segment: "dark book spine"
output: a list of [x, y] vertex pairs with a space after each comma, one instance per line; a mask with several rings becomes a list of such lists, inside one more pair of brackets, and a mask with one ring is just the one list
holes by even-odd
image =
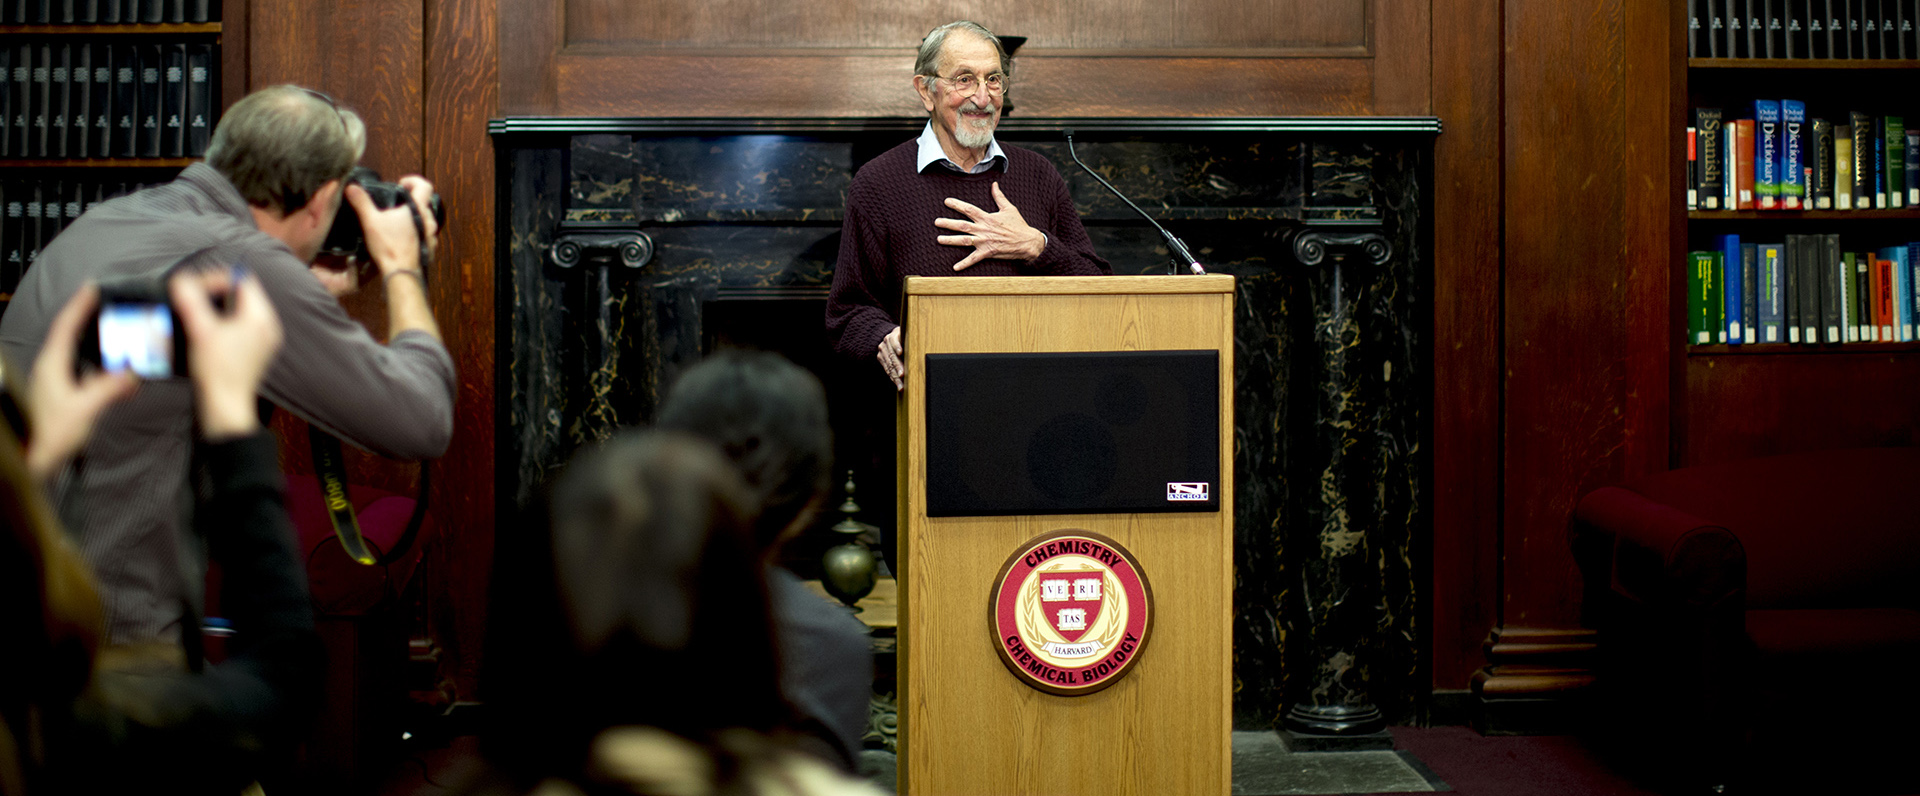
[[1806, 39], [1806, 25], [1804, 12], [1807, 0], [1784, 0], [1785, 7], [1781, 10], [1785, 20], [1784, 38], [1778, 51], [1779, 57], [1790, 58], [1805, 58], [1809, 56], [1805, 49]]
[[1725, 25], [1724, 34], [1726, 39], [1723, 49], [1728, 57], [1739, 58], [1753, 57], [1748, 47], [1749, 40], [1746, 34], [1746, 25], [1748, 0], [1725, 0]]
[[123, 20], [123, 0], [100, 0], [100, 22], [104, 24], [120, 24]]
[[[15, 47], [0, 45], [0, 158], [13, 157], [12, 143], [13, 139], [11, 127], [16, 96], [13, 87], [13, 62]], [[0, 202], [0, 217], [4, 217], [4, 204]]]
[[158, 24], [165, 21], [165, 9], [164, 0], [140, 0], [142, 7], [142, 13], [140, 21], [151, 24]]
[[1807, 58], [1828, 58], [1830, 43], [1826, 38], [1826, 0], [1807, 0]]
[[1811, 121], [1812, 137], [1812, 171], [1809, 186], [1813, 209], [1828, 210], [1834, 208], [1835, 175], [1834, 152], [1834, 129], [1832, 123], [1824, 119], [1815, 119]]
[[138, 119], [136, 124], [137, 152], [140, 157], [161, 157], [161, 121], [163, 85], [161, 74], [164, 67], [160, 45], [140, 45]]
[[30, 0], [30, 17], [27, 21], [31, 24], [48, 24], [52, 22], [53, 9], [51, 0]]
[[209, 0], [191, 0], [188, 16], [188, 22], [203, 23], [213, 20]]
[[72, 48], [66, 42], [50, 45], [51, 63], [47, 115], [47, 156], [55, 158], [67, 158], [71, 99], [70, 57]]
[[114, 157], [136, 157], [139, 149], [138, 134], [139, 110], [138, 106], [140, 65], [138, 61], [137, 48], [132, 45], [115, 45], [113, 49], [114, 87], [110, 108], [113, 119], [111, 150]]
[[1891, 39], [1888, 49], [1889, 57], [1901, 59], [1911, 58], [1906, 45], [1906, 35], [1910, 22], [1906, 16], [1907, 0], [1886, 0], [1885, 7], [1889, 9], [1887, 26], [1890, 30]]
[[70, 158], [86, 158], [89, 154], [89, 134], [91, 130], [91, 120], [89, 114], [92, 100], [93, 82], [92, 54], [90, 45], [84, 41], [77, 41], [70, 45], [70, 91], [68, 112], [69, 120], [67, 153]]
[[73, 24], [76, 20], [76, 12], [74, 0], [58, 0], [58, 4], [51, 9], [51, 17], [50, 21], [56, 24]]
[[21, 260], [19, 245], [23, 213], [19, 184], [11, 181], [0, 182], [0, 291], [11, 295], [17, 286]]
[[1817, 262], [1822, 290], [1822, 320], [1823, 342], [1837, 344], [1844, 342], [1842, 329], [1843, 317], [1842, 310], [1844, 297], [1840, 275], [1841, 269], [1839, 234], [1827, 233], [1816, 239], [1820, 249]]
[[14, 47], [11, 88], [13, 96], [11, 121], [9, 125], [9, 150], [13, 157], [23, 158], [32, 156], [29, 140], [33, 83], [31, 79], [32, 61], [35, 48], [30, 44], [23, 43]]
[[1769, 33], [1764, 20], [1766, 13], [1780, 0], [1747, 0], [1745, 7], [1746, 29], [1744, 33], [1745, 45], [1748, 57], [1759, 58], [1778, 57], [1770, 47]]
[[1718, 108], [1696, 108], [1695, 113], [1695, 122], [1698, 150], [1700, 205], [1703, 210], [1721, 210], [1726, 189], [1722, 129], [1722, 111]]
[[34, 56], [33, 71], [32, 129], [29, 133], [28, 153], [30, 157], [46, 157], [50, 151], [47, 145], [47, 134], [49, 127], [48, 110], [51, 103], [51, 45], [39, 44], [31, 47]]
[[1741, 293], [1743, 328], [1743, 343], [1755, 343], [1759, 341], [1759, 297], [1757, 245], [1744, 241], [1741, 245], [1741, 264], [1742, 270]]
[[1688, 48], [1687, 54], [1689, 58], [1703, 57], [1701, 44], [1704, 31], [1700, 7], [1702, 0], [1687, 0]]
[[1847, 24], [1849, 59], [1862, 59], [1867, 58], [1865, 32], [1865, 22], [1864, 17], [1866, 0], [1846, 0], [1848, 12]]
[[213, 121], [213, 82], [214, 64], [212, 44], [201, 44], [193, 47], [188, 59], [189, 67], [187, 94], [186, 98], [188, 123], [187, 132], [186, 155], [192, 157], [204, 156], [209, 142]]
[[1801, 287], [1802, 342], [1814, 345], [1822, 340], [1821, 330], [1825, 323], [1824, 316], [1823, 282], [1819, 266], [1819, 254], [1824, 249], [1820, 235], [1799, 235], [1801, 248], [1798, 264]]
[[1904, 185], [1907, 207], [1920, 207], [1920, 130], [1908, 129], [1905, 133]]
[[1871, 148], [1871, 166], [1870, 189], [1872, 200], [1871, 206], [1877, 209], [1884, 209], [1888, 207], [1886, 177], [1885, 122], [1886, 116], [1873, 118]]
[[1853, 163], [1852, 209], [1861, 210], [1873, 208], [1874, 140], [1874, 120], [1866, 114], [1859, 112], [1851, 112]]
[[163, 157], [183, 157], [185, 153], [186, 127], [187, 60], [185, 43], [163, 45], [164, 67], [162, 89], [162, 130], [161, 153]]
[[93, 84], [88, 114], [91, 127], [88, 152], [91, 157], [104, 158], [112, 156], [111, 143], [113, 125], [111, 115], [111, 98], [114, 91], [114, 71], [112, 67], [112, 47], [104, 43], [95, 43], [90, 46], [92, 62]]
[[39, 251], [42, 255], [64, 227], [63, 203], [64, 181], [49, 181], [43, 184], [41, 193], [42, 205], [42, 215], [41, 219], [42, 233], [39, 242]]
[[1857, 253], [1849, 255], [1848, 261], [1851, 265], [1857, 306], [1854, 318], [1859, 338], [1863, 342], [1871, 342], [1876, 339], [1877, 329], [1873, 323], [1871, 286], [1869, 261], [1864, 254]]
[[1787, 327], [1786, 342], [1797, 344], [1801, 342], [1801, 276], [1799, 270], [1801, 256], [1800, 235], [1790, 234], [1785, 236], [1782, 251], [1783, 260], [1782, 273], [1784, 304], [1784, 319]]
[[1705, 56], [1713, 58], [1728, 57], [1723, 54], [1725, 46], [1725, 10], [1728, 0], [1704, 0], [1707, 4], [1707, 20], [1709, 28], [1707, 32], [1707, 40], [1709, 52]]
[[99, 22], [98, 13], [98, 5], [100, 0], [73, 0], [76, 4], [76, 22], [82, 24], [95, 24]]
[[30, 269], [38, 258], [43, 241], [42, 206], [41, 202], [43, 183], [36, 180], [29, 184], [25, 198], [26, 203], [22, 245], [23, 249], [22, 271]]

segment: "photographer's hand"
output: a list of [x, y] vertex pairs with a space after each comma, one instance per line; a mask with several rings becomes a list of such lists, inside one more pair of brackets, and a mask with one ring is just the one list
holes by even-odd
[[91, 283], [83, 285], [55, 317], [32, 370], [27, 409], [31, 435], [26, 447], [26, 462], [30, 475], [38, 481], [47, 481], [85, 444], [97, 419], [111, 403], [133, 394], [139, 381], [130, 371], [108, 373], [96, 370], [76, 377], [76, 349], [83, 327], [99, 304], [98, 287]]
[[[389, 313], [389, 334], [396, 335], [407, 330], [420, 330], [440, 339], [440, 332], [432, 315], [425, 289], [421, 240], [415, 227], [414, 211], [401, 205], [381, 211], [359, 185], [348, 185], [345, 198], [360, 216], [370, 255], [380, 270], [385, 287]], [[418, 208], [426, 234], [426, 250], [430, 256], [437, 247], [437, 223], [425, 208], [433, 190], [430, 182], [410, 174], [398, 183], [406, 188]]]
[[[250, 435], [261, 429], [256, 400], [260, 383], [283, 339], [282, 326], [259, 280], [240, 271], [237, 280], [224, 271], [180, 272], [170, 279], [169, 290], [188, 337], [190, 365], [202, 435], [210, 441], [223, 441]], [[212, 296], [228, 295], [228, 307], [224, 315], [213, 307]]]

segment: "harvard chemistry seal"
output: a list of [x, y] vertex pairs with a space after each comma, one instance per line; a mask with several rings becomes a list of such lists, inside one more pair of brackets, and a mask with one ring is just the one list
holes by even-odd
[[1013, 674], [1034, 688], [1058, 695], [1084, 695], [1106, 688], [1129, 672], [1141, 653], [1152, 627], [1152, 596], [1148, 581], [1130, 553], [1108, 538], [1088, 531], [1062, 530], [1036, 537], [1017, 550], [1001, 569], [992, 593], [990, 621], [998, 654]]

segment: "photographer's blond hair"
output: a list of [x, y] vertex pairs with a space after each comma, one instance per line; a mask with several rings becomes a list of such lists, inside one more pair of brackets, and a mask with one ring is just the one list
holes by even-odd
[[295, 85], [279, 85], [253, 92], [230, 108], [217, 125], [207, 151], [206, 162], [225, 176], [251, 205], [286, 213], [301, 209], [326, 182], [345, 178], [364, 153], [366, 142], [365, 124], [353, 111], [335, 107], [324, 96]]

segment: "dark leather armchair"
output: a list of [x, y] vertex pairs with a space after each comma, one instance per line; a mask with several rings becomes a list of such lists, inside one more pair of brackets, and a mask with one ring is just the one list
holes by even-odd
[[1881, 448], [1810, 452], [1669, 471], [1589, 493], [1576, 506], [1570, 539], [1586, 585], [1588, 617], [1601, 634], [1601, 685], [1613, 697], [1606, 703], [1634, 717], [1629, 726], [1676, 745], [1693, 775], [1708, 783], [1748, 781], [1784, 756], [1809, 757], [1827, 740], [1840, 740], [1854, 750], [1901, 734], [1911, 740], [1920, 680], [1920, 448]]

